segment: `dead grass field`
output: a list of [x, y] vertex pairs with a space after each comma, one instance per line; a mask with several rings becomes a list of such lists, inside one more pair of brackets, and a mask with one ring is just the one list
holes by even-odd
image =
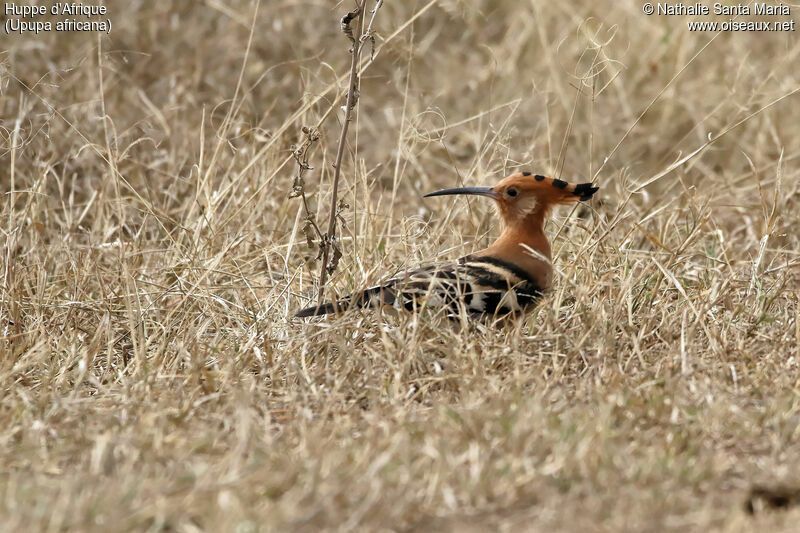
[[440, 187], [490, 184], [518, 168], [601, 185], [595, 201], [579, 209], [562, 208], [548, 227], [557, 271], [554, 289], [534, 312], [502, 324], [465, 324], [428, 312], [412, 315], [360, 313], [303, 322], [291, 316], [316, 295], [316, 248], [306, 242], [302, 199], [288, 197], [299, 168], [291, 154], [305, 127], [321, 123], [305, 177], [309, 207], [322, 224], [327, 215], [349, 58], [338, 20], [352, 4], [274, 0], [108, 2], [112, 32], [0, 36], [0, 275], [0, 528], [4, 531], [797, 531], [800, 506], [746, 513], [744, 504], [752, 487], [800, 487], [800, 93], [798, 33], [691, 33], [684, 17], [644, 16], [640, 1], [386, 1], [376, 17], [375, 58], [365, 70], [342, 169], [342, 259], [327, 292], [341, 295], [423, 262], [456, 257], [487, 245], [499, 231], [492, 207], [479, 199], [423, 200], [420, 195]]

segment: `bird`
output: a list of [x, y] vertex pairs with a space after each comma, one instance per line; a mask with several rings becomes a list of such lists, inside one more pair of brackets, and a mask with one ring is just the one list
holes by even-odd
[[463, 309], [468, 315], [498, 316], [521, 312], [533, 305], [552, 285], [551, 247], [544, 230], [544, 222], [555, 205], [589, 200], [600, 189], [591, 182], [577, 184], [529, 172], [517, 172], [503, 179], [493, 186], [466, 187], [442, 189], [423, 196], [427, 198], [449, 195], [474, 195], [492, 198], [504, 225], [502, 233], [488, 248], [446, 263], [425, 266], [404, 272], [373, 287], [359, 291], [339, 300], [305, 308], [295, 314], [300, 318], [345, 312], [349, 309], [389, 307], [411, 311], [421, 308], [446, 308], [449, 316], [458, 316]]

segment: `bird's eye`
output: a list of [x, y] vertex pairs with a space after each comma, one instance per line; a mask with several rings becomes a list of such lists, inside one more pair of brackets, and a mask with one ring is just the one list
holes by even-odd
[[512, 188], [509, 188], [506, 192], [507, 195], [511, 197], [516, 197], [518, 193], [516, 189]]

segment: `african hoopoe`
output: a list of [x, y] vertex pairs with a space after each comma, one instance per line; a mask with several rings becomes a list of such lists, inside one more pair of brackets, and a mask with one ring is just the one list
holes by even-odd
[[454, 262], [424, 267], [403, 273], [379, 285], [351, 295], [339, 301], [311, 307], [298, 311], [297, 318], [345, 311], [352, 307], [371, 307], [388, 306], [410, 310], [423, 306], [434, 307], [446, 305], [456, 314], [460, 306], [472, 314], [503, 314], [518, 311], [531, 304], [546, 290], [550, 288], [552, 279], [551, 248], [544, 231], [544, 221], [553, 205], [588, 200], [599, 189], [590, 183], [573, 184], [557, 179], [524, 172], [511, 175], [492, 187], [470, 187], [446, 189], [427, 194], [425, 197], [460, 194], [479, 195], [492, 198], [505, 225], [503, 232], [491, 246], [479, 252], [461, 258]]

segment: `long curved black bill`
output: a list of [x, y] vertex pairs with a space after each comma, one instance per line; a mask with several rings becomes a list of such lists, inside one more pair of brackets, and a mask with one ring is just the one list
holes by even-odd
[[464, 187], [460, 188], [453, 188], [440, 190], [424, 195], [425, 198], [430, 197], [448, 195], [477, 195], [484, 196], [496, 199], [497, 195], [491, 187]]

